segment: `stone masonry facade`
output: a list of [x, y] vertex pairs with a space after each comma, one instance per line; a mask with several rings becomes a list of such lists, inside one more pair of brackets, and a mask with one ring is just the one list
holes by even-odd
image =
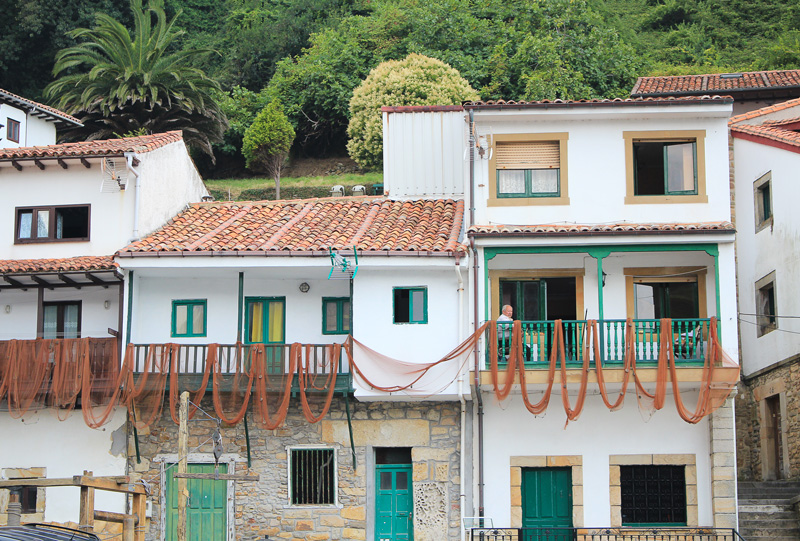
[[[374, 538], [375, 491], [374, 481], [374, 449], [382, 447], [410, 447], [413, 467], [414, 519], [414, 540], [422, 541], [460, 538], [460, 404], [456, 402], [349, 402], [357, 462], [354, 470], [344, 398], [335, 396], [327, 417], [315, 424], [308, 423], [303, 416], [299, 399], [293, 397], [285, 424], [276, 430], [263, 430], [248, 413], [252, 466], [247, 470], [247, 443], [243, 423], [222, 427], [224, 454], [221, 461], [236, 466], [228, 471], [260, 475], [258, 482], [236, 482], [233, 495], [229, 494], [229, 540], [282, 539], [293, 541], [364, 540]], [[152, 516], [148, 522], [147, 540], [163, 540], [164, 498], [161, 485], [164, 481], [163, 465], [177, 457], [178, 429], [166, 409], [158, 422], [138, 433], [141, 463], [137, 463], [133, 430], [129, 430], [129, 472], [136, 479], [145, 479], [152, 484]], [[289, 504], [288, 455], [291, 448], [305, 446], [335, 449], [337, 477], [337, 505], [319, 506], [293, 506]], [[190, 421], [189, 426], [190, 460], [207, 462], [211, 455], [211, 437], [216, 423], [209, 421]], [[312, 411], [319, 411], [321, 401], [310, 399]], [[202, 408], [213, 415], [213, 406], [204, 400]]]
[[765, 406], [764, 401], [768, 398], [778, 395], [781, 411], [781, 449], [783, 456], [783, 477], [794, 479], [800, 478], [800, 359], [795, 359], [741, 382], [736, 400], [737, 466], [739, 480], [764, 481], [767, 432], [764, 425]]

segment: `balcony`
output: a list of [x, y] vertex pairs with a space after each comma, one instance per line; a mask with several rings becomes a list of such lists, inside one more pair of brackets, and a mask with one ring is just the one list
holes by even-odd
[[[100, 396], [114, 390], [118, 382], [119, 369], [118, 338], [77, 338], [73, 339], [41, 339], [0, 341], [0, 389], [7, 391], [12, 401], [22, 401], [33, 400], [39, 404], [50, 395], [48, 404], [58, 397], [83, 388], [82, 384], [88, 381], [92, 393], [96, 393]], [[88, 368], [90, 377], [84, 372]]]
[[664, 528], [652, 527], [642, 528], [627, 527], [623, 528], [474, 528], [470, 530], [470, 541], [744, 541], [735, 529], [724, 528], [694, 528], [668, 527]]
[[[587, 320], [562, 321], [563, 328], [565, 360], [568, 367], [579, 368], [583, 363], [585, 353], [589, 356], [590, 365], [594, 365], [599, 359], [604, 367], [620, 367], [624, 365], [626, 350], [626, 320], [599, 320], [597, 326], [597, 351], [587, 336]], [[672, 319], [670, 325], [676, 366], [701, 367], [704, 362], [710, 334], [710, 319]], [[522, 334], [521, 341], [526, 369], [548, 369], [555, 328], [555, 321], [521, 321]], [[655, 319], [632, 320], [633, 343], [637, 366], [653, 366], [657, 364], [661, 341], [662, 321]], [[506, 364], [511, 348], [513, 322], [496, 322], [496, 328], [498, 365], [503, 368]], [[492, 330], [491, 326], [486, 330], [485, 343], [490, 345]], [[486, 347], [486, 370], [490, 365], [491, 348]]]
[[[169, 372], [174, 362], [175, 372], [187, 385], [196, 386], [202, 382], [212, 348], [216, 345], [216, 356], [220, 375], [229, 376], [239, 373], [249, 373], [256, 355], [263, 349], [264, 358], [262, 375], [277, 378], [289, 375], [291, 364], [291, 344], [133, 344], [133, 373], [141, 374], [146, 371], [160, 373]], [[299, 360], [302, 364], [304, 374], [311, 377], [305, 379], [305, 391], [310, 393], [327, 391], [327, 387], [315, 381], [320, 378], [327, 379], [334, 364], [330, 357], [333, 353], [332, 344], [301, 344]], [[343, 347], [337, 358], [335, 392], [349, 392], [352, 387], [351, 373], [347, 356]], [[299, 390], [300, 383], [298, 366], [294, 372], [293, 391]], [[208, 379], [208, 389], [211, 390], [212, 378]]]

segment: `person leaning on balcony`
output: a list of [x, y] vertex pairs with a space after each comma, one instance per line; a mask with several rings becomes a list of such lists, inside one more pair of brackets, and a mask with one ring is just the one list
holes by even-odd
[[501, 357], [505, 357], [510, 347], [511, 335], [512, 330], [510, 325], [513, 321], [513, 308], [509, 305], [503, 305], [501, 313], [497, 320], [497, 326], [498, 348]]

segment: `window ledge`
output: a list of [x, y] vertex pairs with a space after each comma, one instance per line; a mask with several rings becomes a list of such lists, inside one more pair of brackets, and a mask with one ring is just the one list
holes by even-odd
[[523, 206], [546, 206], [569, 205], [570, 201], [568, 196], [564, 196], [560, 197], [542, 197], [520, 198], [489, 198], [487, 202], [487, 206], [492, 207]]
[[635, 196], [627, 195], [625, 198], [625, 204], [675, 204], [698, 203], [708, 203], [708, 196], [704, 194], [699, 194], [697, 195], [663, 195]]
[[761, 231], [765, 229], [770, 228], [770, 231], [772, 231], [773, 225], [773, 216], [772, 216], [760, 223], [756, 224], [755, 233], [759, 233]]

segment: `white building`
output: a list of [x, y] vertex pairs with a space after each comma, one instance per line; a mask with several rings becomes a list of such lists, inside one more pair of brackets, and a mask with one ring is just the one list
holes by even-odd
[[[587, 319], [598, 319], [600, 350], [589, 353], [592, 365], [600, 356], [612, 403], [627, 372], [623, 367], [626, 317], [633, 320], [630, 334], [643, 386], [653, 391], [659, 349], [675, 349], [676, 378], [685, 407], [693, 412], [704, 380], [700, 367], [711, 342], [710, 318], [717, 318], [722, 346], [730, 358], [737, 359], [734, 247], [728, 172], [727, 120], [732, 110], [730, 98], [704, 98], [522, 103], [480, 102], [445, 108], [384, 108], [385, 187], [393, 197], [406, 197], [423, 190], [443, 195], [465, 195], [472, 260], [470, 279], [472, 326], [495, 321], [506, 304], [522, 322], [519, 353], [524, 359], [529, 403], [542, 415], [534, 416], [524, 406], [518, 382], [504, 401], [494, 397], [489, 337], [475, 359], [475, 435], [470, 458], [474, 465], [474, 513], [499, 528], [546, 527], [673, 526], [736, 527], [734, 441], [731, 403], [689, 425], [675, 410], [673, 390], [666, 392], [663, 411], [639, 411], [631, 382], [622, 411], [611, 412], [598, 395], [597, 370], [590, 365], [582, 417], [569, 424], [563, 412], [578, 402]], [[550, 406], [539, 409], [536, 404], [547, 390], [553, 330], [557, 318], [563, 321], [569, 404], [562, 406], [561, 373], [556, 369]], [[498, 385], [502, 390], [510, 350], [510, 322], [498, 331]], [[729, 390], [738, 378], [738, 367], [731, 361], [714, 372]], [[642, 505], [647, 500], [634, 490], [644, 482], [646, 494], [667, 493], [672, 501]], [[660, 318], [672, 317], [672, 325], [659, 340]]]
[[796, 478], [800, 475], [800, 464], [796, 451], [800, 446], [793, 421], [799, 406], [794, 391], [798, 381], [796, 369], [800, 353], [800, 323], [797, 318], [800, 313], [800, 279], [796, 270], [800, 258], [796, 241], [800, 218], [795, 214], [794, 203], [798, 199], [797, 177], [800, 170], [800, 100], [796, 99], [733, 117], [730, 126], [733, 143], [737, 235], [738, 289], [743, 390], [737, 411], [737, 425], [739, 429], [739, 478], [757, 481]]
[[79, 120], [63, 112], [43, 104], [32, 101], [4, 90], [0, 88], [0, 148], [13, 148], [52, 145], [56, 143], [56, 128], [82, 126]]
[[[117, 382], [122, 316], [123, 276], [112, 260], [115, 251], [139, 236], [150, 232], [188, 204], [208, 194], [189, 156], [179, 132], [112, 140], [65, 144], [54, 144], [54, 131], [49, 135], [38, 134], [37, 147], [9, 147], [0, 149], [0, 214], [6, 219], [0, 231], [0, 361], [4, 365], [3, 410], [0, 414], [0, 430], [6, 443], [0, 450], [0, 473], [3, 479], [26, 477], [70, 478], [87, 470], [97, 475], [125, 475], [127, 453], [125, 408], [116, 408], [107, 424], [98, 430], [87, 427], [80, 413], [88, 398], [81, 398], [77, 410], [68, 416], [77, 397], [62, 387], [60, 393], [52, 383], [58, 381], [66, 383], [66, 389], [76, 389], [75, 372], [56, 377], [58, 370], [71, 370], [78, 362], [81, 348], [88, 347], [96, 390], [112, 391]], [[79, 490], [75, 488], [40, 488], [23, 495], [23, 521], [78, 522]], [[4, 98], [27, 107], [21, 121], [30, 134], [53, 126], [37, 117], [72, 118], [3, 93]], [[97, 492], [97, 509], [123, 512], [123, 497]], [[6, 521], [5, 498], [0, 503], [0, 522]], [[2, 111], [9, 111], [8, 101], [4, 101]]]

